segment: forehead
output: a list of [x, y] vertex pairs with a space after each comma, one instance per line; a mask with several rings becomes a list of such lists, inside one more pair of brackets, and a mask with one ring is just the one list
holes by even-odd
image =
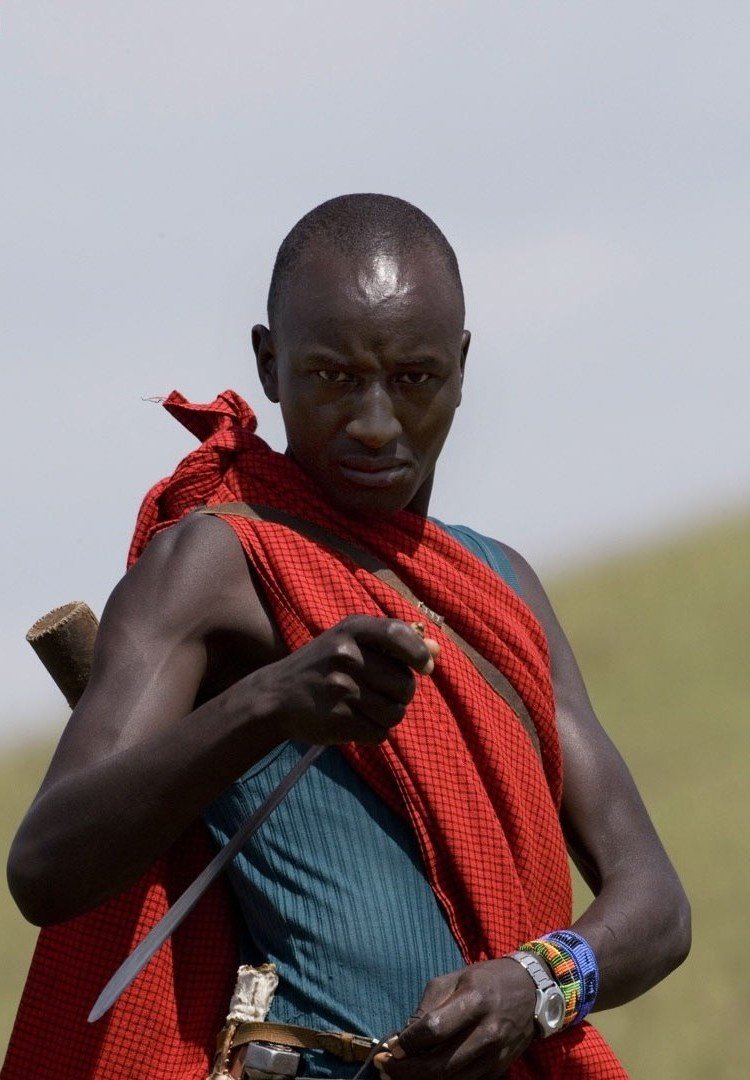
[[460, 342], [463, 325], [463, 302], [461, 292], [441, 253], [428, 246], [405, 251], [393, 245], [379, 244], [359, 253], [345, 253], [330, 245], [318, 244], [311, 249], [290, 272], [278, 308], [276, 323], [272, 330], [278, 345], [294, 351], [316, 344], [327, 344], [334, 348], [350, 347], [354, 344], [386, 343], [402, 349], [423, 346], [453, 350]]

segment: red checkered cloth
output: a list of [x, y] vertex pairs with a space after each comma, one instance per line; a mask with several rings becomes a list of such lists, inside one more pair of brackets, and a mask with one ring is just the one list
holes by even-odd
[[[502, 955], [523, 941], [571, 923], [570, 871], [559, 821], [561, 766], [546, 640], [534, 616], [513, 591], [462, 546], [424, 518], [405, 511], [374, 526], [351, 520], [331, 507], [290, 459], [273, 451], [255, 435], [255, 416], [245, 402], [229, 390], [209, 405], [193, 405], [174, 392], [164, 404], [203, 444], [148, 493], [140, 512], [128, 562], [136, 560], [153, 535], [200, 505], [242, 501], [279, 508], [318, 524], [380, 556], [414, 592], [510, 679], [527, 707], [540, 737], [541, 763], [519, 721], [451, 641], [431, 625], [442, 649], [433, 677], [422, 679], [404, 720], [381, 747], [345, 746], [345, 756], [379, 795], [411, 822], [419, 841], [427, 874], [468, 963]], [[41, 933], [1, 1080], [42, 1080], [52, 1068], [57, 1080], [134, 1080], [153, 1075], [161, 1080], [203, 1080], [228, 1000], [236, 953], [230, 901], [223, 886], [211, 892], [103, 1021], [88, 1027], [84, 1019], [105, 981], [207, 855], [205, 838], [194, 829], [135, 886], [91, 913]], [[294, 650], [353, 611], [415, 620], [419, 613], [377, 577], [282, 525], [227, 516], [256, 572], [289, 649]], [[627, 1075], [598, 1032], [587, 1024], [535, 1043], [507, 1074], [515, 1080], [534, 1077], [618, 1080]]]

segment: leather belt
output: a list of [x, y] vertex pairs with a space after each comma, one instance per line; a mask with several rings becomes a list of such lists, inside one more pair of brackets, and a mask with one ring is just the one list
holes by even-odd
[[241, 1080], [248, 1044], [256, 1041], [296, 1051], [305, 1050], [321, 1050], [349, 1064], [355, 1063], [364, 1064], [378, 1044], [378, 1040], [344, 1032], [318, 1030], [300, 1026], [269, 1022], [242, 1022], [230, 1021], [217, 1037], [216, 1056], [212, 1076], [230, 1077], [234, 1080]]

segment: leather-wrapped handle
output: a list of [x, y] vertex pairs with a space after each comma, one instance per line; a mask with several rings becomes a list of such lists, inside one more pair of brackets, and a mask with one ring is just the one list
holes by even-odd
[[77, 601], [55, 608], [34, 623], [27, 633], [26, 638], [63, 694], [71, 709], [75, 706], [84, 691], [90, 675], [96, 634], [98, 629], [98, 620], [86, 602]]

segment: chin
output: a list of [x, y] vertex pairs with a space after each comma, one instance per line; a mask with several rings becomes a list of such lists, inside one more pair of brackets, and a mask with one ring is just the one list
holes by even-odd
[[345, 514], [358, 520], [379, 520], [390, 517], [407, 507], [402, 501], [380, 500], [376, 503], [370, 499], [353, 498], [348, 496], [340, 497], [335, 500], [329, 496], [329, 501]]
[[406, 493], [394, 491], [385, 492], [349, 491], [338, 491], [325, 490], [324, 494], [328, 502], [346, 515], [359, 520], [377, 520], [390, 517], [402, 510], [407, 509], [415, 495], [411, 492]]

